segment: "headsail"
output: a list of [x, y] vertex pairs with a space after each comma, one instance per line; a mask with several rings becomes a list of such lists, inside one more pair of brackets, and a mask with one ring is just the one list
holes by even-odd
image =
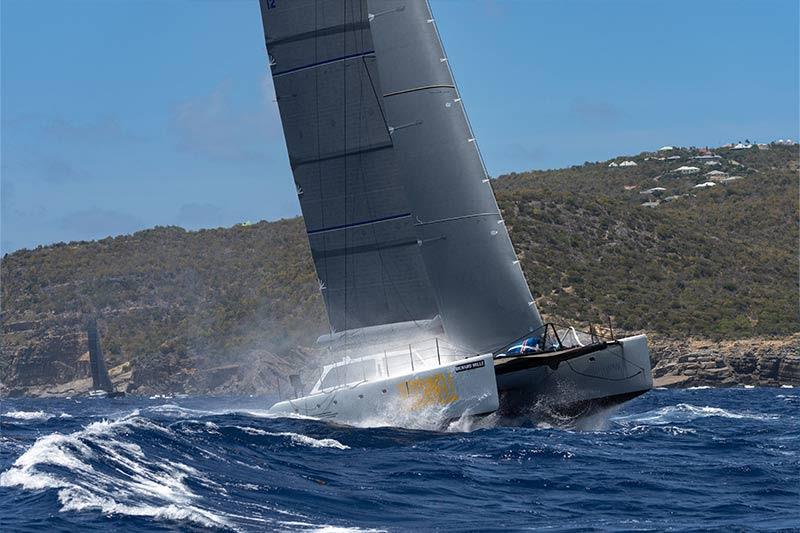
[[380, 83], [376, 67], [366, 0], [261, 0], [261, 9], [268, 53], [288, 151], [315, 264], [333, 333], [376, 325], [431, 319], [439, 313], [426, 273], [398, 169], [392, 141], [384, 121]]
[[384, 108], [414, 221], [428, 275], [435, 292], [445, 331], [450, 338], [479, 350], [494, 349], [538, 327], [542, 324], [503, 221], [438, 34], [427, 0], [369, 0], [372, 34], [383, 91]]

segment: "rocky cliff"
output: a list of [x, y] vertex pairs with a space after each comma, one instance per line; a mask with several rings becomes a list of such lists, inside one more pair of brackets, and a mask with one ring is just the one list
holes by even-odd
[[741, 385], [766, 386], [780, 386], [785, 385], [800, 386], [800, 333], [784, 338], [755, 338], [724, 342], [711, 342], [707, 340], [675, 340], [656, 337], [651, 342], [651, 351], [653, 362], [654, 385], [665, 387], [686, 387], [703, 386], [726, 387]]

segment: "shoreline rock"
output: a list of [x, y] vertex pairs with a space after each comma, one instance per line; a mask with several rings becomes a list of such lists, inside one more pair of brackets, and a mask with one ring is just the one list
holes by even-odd
[[776, 338], [758, 338], [716, 342], [700, 339], [675, 340], [656, 337], [650, 340], [651, 359], [653, 364], [654, 387], [682, 388], [699, 386], [726, 387], [745, 385], [768, 387], [779, 387], [783, 385], [800, 386], [800, 333], [788, 337]]
[[[800, 386], [800, 333], [786, 337], [774, 338], [757, 338], [716, 342], [705, 339], [672, 339], [653, 335], [649, 340], [655, 387], [664, 388], [759, 386], [763, 387]], [[288, 388], [287, 375], [301, 371], [306, 382], [316, 380], [314, 361], [320, 356], [314, 349], [299, 347], [283, 357], [265, 350], [250, 350], [223, 366], [209, 366], [202, 357], [169, 353], [146, 359], [146, 364], [134, 365], [126, 363], [109, 370], [116, 389], [137, 396], [150, 396], [158, 394], [263, 394], [277, 392], [277, 380], [283, 380], [284, 393]], [[91, 379], [82, 375], [74, 379], [65, 379], [60, 373], [46, 373], [27, 383], [0, 384], [0, 397], [60, 397], [87, 394], [91, 388]]]

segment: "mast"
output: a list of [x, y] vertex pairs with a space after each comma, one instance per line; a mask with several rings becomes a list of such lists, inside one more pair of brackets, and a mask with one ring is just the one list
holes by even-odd
[[452, 340], [481, 351], [491, 350], [540, 327], [542, 323], [499, 210], [479, 151], [429, 7], [425, 0], [369, 0], [370, 22], [381, 83], [384, 108], [414, 225], [427, 273], [433, 287], [445, 332]]

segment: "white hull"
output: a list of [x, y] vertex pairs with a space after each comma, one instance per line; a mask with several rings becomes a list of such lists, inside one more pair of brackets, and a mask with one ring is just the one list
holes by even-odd
[[492, 413], [498, 409], [499, 401], [491, 353], [479, 356], [456, 360], [439, 365], [386, 378], [350, 384], [296, 399], [279, 402], [270, 409], [271, 414], [296, 414], [318, 418], [332, 419], [347, 423], [374, 422], [378, 424], [391, 424], [418, 415], [424, 416], [431, 414], [441, 420]]
[[[652, 386], [649, 355], [644, 335], [619, 340], [585, 354], [552, 365], [547, 363], [510, 372], [504, 365], [514, 359], [525, 364], [537, 364], [537, 357], [521, 356], [496, 361], [491, 354], [455, 360], [388, 377], [366, 380], [315, 392], [310, 395], [277, 403], [269, 411], [276, 414], [295, 414], [355, 424], [415, 426], [414, 417], [442, 422], [462, 417], [488, 414], [499, 410], [501, 414], [519, 414], [541, 404], [556, 408], [619, 403], [649, 390]], [[544, 361], [552, 354], [539, 354], [538, 359]]]
[[652, 389], [652, 379], [650, 359], [645, 336], [639, 335], [621, 339], [615, 343], [611, 343], [603, 349], [562, 362], [554, 369], [546, 365], [503, 374], [498, 373], [497, 380], [501, 398], [502, 412], [522, 412], [538, 404], [567, 408], [593, 402], [600, 404], [611, 404], [620, 402]]

